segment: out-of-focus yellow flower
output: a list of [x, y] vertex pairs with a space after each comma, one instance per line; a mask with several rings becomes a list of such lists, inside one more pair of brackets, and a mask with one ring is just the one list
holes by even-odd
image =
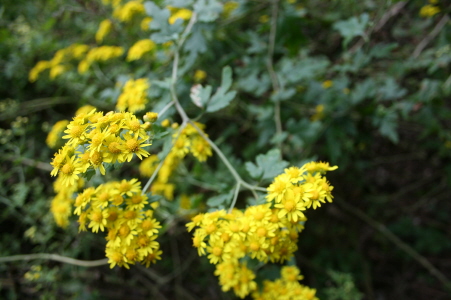
[[67, 69], [62, 65], [56, 65], [52, 67], [51, 66], [50, 73], [50, 79], [54, 79], [58, 76], [62, 74]]
[[259, 22], [262, 23], [267, 23], [269, 21], [270, 17], [267, 15], [263, 15], [259, 17]]
[[200, 82], [204, 81], [207, 75], [207, 73], [205, 71], [201, 70], [196, 70], [194, 76], [195, 83], [196, 82]]
[[440, 12], [440, 8], [436, 6], [428, 4], [428, 5], [423, 6], [420, 10], [419, 14], [420, 16], [425, 18], [429, 18]]
[[51, 65], [50, 61], [39, 61], [31, 70], [29, 73], [29, 81], [31, 82], [35, 82], [38, 78], [39, 74], [45, 70], [50, 68], [51, 66]]
[[148, 39], [144, 39], [137, 42], [129, 49], [127, 57], [127, 61], [131, 61], [140, 59], [144, 54], [151, 51], [155, 49], [156, 45], [152, 40]]
[[151, 20], [152, 22], [152, 18], [150, 17], [145, 17], [141, 22], [140, 26], [143, 31], [147, 31], [151, 29], [149, 27]]
[[188, 9], [184, 8], [182, 8], [166, 7], [170, 10], [171, 14], [171, 15], [168, 21], [170, 24], [174, 24], [175, 23], [177, 19], [188, 20], [190, 19], [192, 15], [192, 11]]
[[130, 1], [128, 2], [122, 6], [117, 6], [113, 12], [113, 16], [123, 22], [128, 22], [131, 20], [133, 16], [137, 14], [141, 14], [145, 12], [144, 5], [140, 2], [142, 1]]
[[224, 4], [223, 10], [223, 14], [225, 18], [227, 18], [231, 15], [233, 11], [237, 9], [239, 5], [239, 3], [235, 1], [229, 1]]
[[51, 148], [58, 148], [64, 144], [62, 139], [63, 131], [67, 128], [65, 127], [69, 124], [69, 120], [62, 120], [57, 122], [56, 122], [47, 136], [46, 140], [46, 144]]
[[322, 87], [325, 89], [327, 89], [333, 86], [333, 81], [331, 80], [327, 80], [322, 83]]
[[150, 86], [150, 84], [146, 78], [141, 78], [136, 80], [131, 79], [127, 81], [123, 88], [122, 94], [119, 96], [116, 108], [120, 111], [124, 111], [127, 110], [133, 113], [134, 112], [144, 109], [148, 101], [147, 98], [147, 91]]
[[100, 24], [95, 36], [97, 43], [101, 43], [106, 35], [110, 32], [112, 27], [112, 22], [108, 19], [104, 19]]
[[320, 104], [315, 107], [315, 114], [311, 116], [311, 121], [315, 122], [316, 121], [320, 120], [324, 118], [324, 105]]

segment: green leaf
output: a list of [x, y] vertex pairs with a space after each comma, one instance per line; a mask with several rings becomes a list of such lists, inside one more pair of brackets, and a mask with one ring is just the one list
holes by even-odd
[[194, 10], [197, 14], [198, 16], [198, 20], [201, 22], [211, 22], [216, 20], [219, 16], [219, 15], [222, 11], [222, 5], [219, 1], [215, 0], [198, 0], [194, 5]]
[[150, 29], [154, 30], [155, 32], [151, 34], [150, 38], [156, 43], [159, 44], [165, 43], [165, 42], [178, 39], [179, 35], [184, 29], [183, 22], [181, 19], [177, 20], [174, 24], [169, 24], [168, 20], [170, 16], [170, 12], [167, 8], [162, 9], [154, 3], [150, 1], [146, 1], [144, 5], [146, 13], [152, 18], [152, 22], [150, 22]]
[[349, 42], [355, 37], [360, 36], [364, 36], [365, 32], [364, 32], [369, 22], [369, 16], [366, 12], [357, 17], [353, 17], [349, 19], [341, 21], [336, 22], [333, 26], [334, 29], [338, 30], [344, 39], [343, 44], [345, 48]]
[[226, 194], [222, 194], [212, 197], [208, 200], [207, 201], [207, 205], [211, 207], [215, 207], [224, 206], [230, 203], [232, 199], [234, 194], [234, 190], [232, 189]]
[[222, 80], [221, 85], [213, 96], [208, 103], [206, 111], [209, 112], [214, 112], [219, 110], [229, 105], [230, 102], [234, 99], [236, 95], [236, 91], [228, 91], [231, 86], [232, 82], [232, 71], [230, 66], [225, 66], [222, 71]]
[[288, 166], [288, 162], [282, 160], [279, 149], [273, 149], [265, 154], [261, 154], [257, 156], [255, 164], [251, 162], [246, 162], [245, 165], [246, 169], [252, 178], [257, 179], [271, 179], [278, 175], [282, 173], [284, 169]]
[[81, 175], [87, 180], [85, 181], [90, 181], [92, 177], [96, 174], [96, 171], [92, 169], [89, 170]]

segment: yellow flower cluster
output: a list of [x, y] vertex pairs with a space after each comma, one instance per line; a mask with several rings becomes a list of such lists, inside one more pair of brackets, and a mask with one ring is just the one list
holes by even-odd
[[58, 50], [50, 61], [40, 61], [30, 70], [29, 75], [29, 79], [31, 83], [37, 80], [39, 76], [39, 74], [48, 69], [50, 70], [50, 78], [54, 79], [68, 69], [70, 67], [65, 63], [73, 59], [78, 59], [84, 55], [89, 49], [89, 46], [82, 44], [73, 44], [68, 47]]
[[303, 276], [300, 273], [299, 269], [294, 266], [284, 266], [281, 270], [281, 278], [274, 281], [265, 280], [263, 283], [263, 287], [261, 291], [257, 291], [253, 292], [252, 296], [254, 300], [271, 300], [275, 299], [294, 300], [317, 300], [319, 299], [315, 296], [316, 290], [300, 284], [298, 280], [302, 280]]
[[105, 37], [110, 32], [112, 27], [112, 22], [108, 19], [104, 19], [100, 24], [95, 36], [97, 43], [101, 43]]
[[[169, 200], [173, 200], [175, 185], [169, 182], [171, 176], [183, 158], [190, 152], [198, 161], [202, 162], [212, 155], [211, 147], [206, 140], [203, 139], [192, 125], [188, 124], [184, 129], [175, 131], [173, 135], [173, 146], [164, 161], [156, 179], [151, 186], [151, 190], [153, 194], [162, 195]], [[140, 166], [140, 172], [142, 176], [150, 177], [153, 173], [159, 161], [158, 156], [151, 156], [143, 161]], [[195, 122], [196, 126], [203, 131], [206, 125]], [[178, 123], [174, 123], [173, 127], [178, 127]]]
[[122, 89], [122, 92], [118, 98], [116, 109], [122, 111], [128, 110], [128, 111], [133, 113], [137, 111], [143, 110], [148, 101], [147, 98], [147, 91], [151, 85], [146, 78], [141, 78], [135, 80], [131, 79], [126, 82]]
[[78, 195], [75, 201], [75, 214], [79, 216], [79, 231], [86, 231], [88, 226], [92, 232], [107, 231], [106, 240], [106, 255], [111, 268], [118, 266], [129, 268], [129, 265], [139, 262], [148, 266], [161, 258], [160, 244], [156, 240], [161, 225], [153, 216], [153, 210], [147, 208], [153, 205], [149, 203], [148, 198], [141, 190], [141, 183], [136, 179], [132, 179], [105, 183], [96, 188], [92, 187], [86, 189]]
[[130, 1], [126, 3], [123, 5], [117, 5], [114, 10], [113, 15], [114, 17], [123, 22], [130, 22], [134, 15], [138, 15], [144, 13], [145, 10], [142, 1], [136, 0], [138, 1]]
[[60, 120], [53, 125], [50, 131], [47, 136], [46, 140], [46, 144], [51, 148], [53, 149], [61, 147], [63, 142], [62, 137], [63, 131], [67, 128], [65, 127], [69, 124], [69, 120]]
[[167, 6], [167, 8], [170, 11], [171, 15], [168, 20], [169, 24], [173, 24], [179, 19], [185, 20], [189, 20], [190, 19], [192, 15], [192, 11], [188, 9], [184, 8], [178, 8], [170, 6]]
[[124, 51], [123, 47], [115, 46], [101, 46], [99, 47], [91, 48], [84, 59], [79, 62], [78, 68], [78, 72], [81, 74], [85, 73], [94, 62], [100, 62], [109, 60], [123, 55]]
[[142, 39], [144, 40], [140, 40], [137, 42], [129, 49], [127, 57], [127, 61], [131, 61], [140, 59], [144, 54], [151, 51], [155, 49], [156, 45], [152, 40], [148, 39]]
[[141, 122], [134, 114], [126, 112], [110, 112], [104, 115], [103, 112], [96, 112], [95, 109], [88, 113], [81, 113], [75, 116], [69, 124], [64, 132], [66, 135], [62, 137], [68, 140], [64, 146], [55, 154], [51, 164], [54, 167], [50, 175], [55, 176], [59, 174], [62, 178], [62, 183], [66, 185], [73, 185], [82, 173], [86, 173], [90, 169], [99, 170], [102, 175], [106, 174], [104, 164], [110, 164], [128, 162], [136, 155], [141, 159], [150, 155], [144, 148], [152, 144], [148, 143], [149, 136], [146, 131], [148, 125]]
[[65, 184], [63, 184], [63, 176], [59, 175], [53, 184], [53, 188], [56, 193], [55, 197], [52, 199], [51, 204], [50, 210], [54, 218], [55, 222], [59, 227], [66, 228], [69, 224], [69, 218], [72, 214], [72, 206], [74, 201], [73, 198], [73, 194], [79, 190], [84, 186], [84, 180], [80, 178], [73, 184], [68, 186]]
[[259, 260], [264, 263], [270, 262], [274, 263], [288, 261], [297, 249], [298, 233], [304, 229], [303, 223], [307, 220], [303, 212], [308, 208], [312, 207], [315, 209], [326, 201], [333, 202], [331, 192], [333, 188], [322, 175], [327, 171], [334, 170], [338, 167], [330, 167], [328, 163], [313, 162], [300, 167], [292, 167], [285, 169], [284, 173], [276, 177], [271, 185], [267, 188], [268, 194], [266, 198], [268, 203], [249, 207], [243, 212], [236, 209], [229, 213], [223, 210], [197, 215], [186, 225], [189, 232], [196, 228], [193, 237], [193, 246], [197, 248], [199, 256], [206, 255], [212, 264], [217, 264], [217, 273], [220, 277], [220, 282], [224, 291], [233, 289], [238, 296], [242, 298], [256, 290], [256, 284], [252, 281], [255, 276], [239, 261], [246, 257]]

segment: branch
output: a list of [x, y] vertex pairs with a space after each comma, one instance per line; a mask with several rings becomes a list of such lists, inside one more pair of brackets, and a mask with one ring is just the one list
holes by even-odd
[[[369, 29], [365, 32], [364, 37], [369, 37], [372, 33], [377, 32], [383, 28], [385, 26], [389, 19], [395, 16], [400, 13], [403, 8], [407, 5], [409, 1], [400, 1], [392, 6], [387, 12], [385, 12], [378, 22], [374, 27]], [[363, 46], [365, 42], [365, 38], [362, 37], [359, 41], [350, 48], [349, 53], [353, 53]]]
[[424, 257], [390, 231], [386, 226], [374, 220], [362, 211], [356, 208], [355, 208], [343, 201], [336, 199], [336, 201], [340, 206], [366, 223], [378, 231], [382, 234], [399, 248], [414, 259], [416, 261], [425, 268], [435, 277], [448, 289], [451, 291], [451, 283], [447, 277], [434, 266]]
[[414, 51], [412, 55], [412, 58], [417, 58], [428, 44], [437, 36], [446, 24], [450, 19], [448, 15], [446, 14], [445, 14], [436, 25], [432, 31], [418, 44]]
[[17, 261], [26, 260], [34, 260], [38, 259], [47, 260], [51, 260], [60, 262], [68, 264], [80, 266], [85, 267], [94, 267], [106, 265], [108, 264], [108, 259], [106, 258], [98, 260], [88, 261], [75, 259], [68, 257], [63, 256], [56, 254], [39, 253], [37, 254], [15, 255], [14, 256], [0, 257], [0, 263]]

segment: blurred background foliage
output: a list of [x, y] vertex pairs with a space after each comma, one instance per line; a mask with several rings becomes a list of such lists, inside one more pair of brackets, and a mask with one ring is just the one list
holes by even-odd
[[[274, 148], [280, 148], [284, 160], [295, 166], [311, 160], [323, 160], [340, 167], [328, 178], [334, 187], [335, 203], [309, 213], [305, 231], [301, 234], [295, 261], [305, 276], [304, 283], [316, 289], [319, 299], [449, 299], [451, 271], [450, 201], [451, 167], [450, 161], [451, 139], [451, 43], [450, 5], [448, 1], [317, 0], [303, 1], [290, 0], [270, 1], [169, 1], [152, 1], [161, 8], [169, 6], [193, 9], [193, 3], [205, 6], [205, 22], [197, 24], [184, 46], [177, 92], [188, 114], [206, 125], [206, 132], [226, 154], [242, 176], [251, 180], [244, 163]], [[124, 22], [114, 15], [114, 8], [99, 1], [25, 0], [3, 0], [0, 6], [0, 135], [1, 160], [0, 223], [0, 255], [53, 253], [84, 260], [104, 258], [104, 241], [90, 233], [79, 234], [75, 220], [66, 230], [57, 227], [49, 210], [53, 193], [49, 162], [54, 152], [45, 143], [48, 132], [57, 121], [72, 118], [77, 108], [89, 104], [105, 111], [114, 110], [123, 85], [130, 78], [147, 78], [151, 82], [145, 111], [158, 111], [168, 102], [169, 94], [164, 89], [164, 79], [170, 77], [173, 57], [172, 45], [141, 23], [149, 15], [157, 21], [159, 15], [145, 10], [134, 14]], [[104, 266], [90, 269], [46, 260], [0, 263], [0, 298], [9, 299], [234, 299], [234, 295], [221, 292], [211, 266], [206, 260], [198, 257], [184, 226], [189, 217], [178, 210], [182, 194], [193, 194], [196, 209], [202, 209], [210, 197], [230, 191], [235, 182], [215, 154], [204, 165], [189, 159], [179, 167], [172, 180], [176, 183], [175, 200], [167, 207], [161, 244], [164, 259], [148, 269], [135, 265], [129, 270]], [[79, 72], [78, 61], [64, 61], [64, 71], [54, 76], [43, 70], [35, 81], [29, 81], [29, 72], [40, 61], [52, 59], [57, 51], [76, 43], [96, 47], [107, 45], [124, 47], [125, 53], [106, 61], [96, 61], [84, 72]], [[238, 93], [228, 106], [215, 113], [204, 113], [190, 99], [190, 89], [195, 84], [220, 86], [222, 67], [229, 65], [233, 71], [233, 89]], [[137, 40], [150, 38], [158, 43], [156, 49], [137, 60], [126, 60], [127, 52]], [[113, 29], [100, 41], [95, 38], [100, 22], [111, 19]], [[140, 176], [136, 162], [114, 174], [130, 178]], [[165, 34], [181, 34], [184, 22], [175, 22]], [[218, 7], [219, 18], [208, 23], [209, 14]], [[166, 114], [173, 121], [180, 122], [173, 109]], [[240, 196], [238, 207], [244, 207], [246, 198]]]

